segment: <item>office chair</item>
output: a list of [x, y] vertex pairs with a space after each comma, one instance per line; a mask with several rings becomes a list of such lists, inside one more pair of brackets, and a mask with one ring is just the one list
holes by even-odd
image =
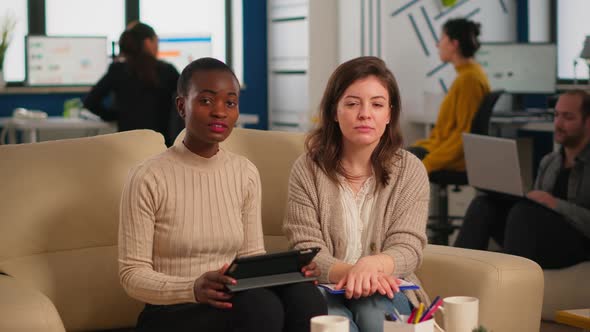
[[[433, 233], [432, 244], [448, 245], [448, 237], [457, 227], [452, 225], [451, 220], [460, 219], [463, 217], [457, 217], [449, 216], [448, 209], [448, 186], [454, 186], [453, 191], [458, 193], [460, 190], [459, 186], [468, 185], [467, 173], [464, 171], [452, 171], [442, 170], [429, 173], [429, 181], [437, 185], [438, 210], [437, 215], [428, 217], [435, 220], [434, 224], [429, 222], [428, 227]], [[498, 99], [504, 91], [500, 90], [491, 92], [484, 97], [472, 121], [470, 133], [484, 135], [488, 135], [491, 115], [493, 109]]]

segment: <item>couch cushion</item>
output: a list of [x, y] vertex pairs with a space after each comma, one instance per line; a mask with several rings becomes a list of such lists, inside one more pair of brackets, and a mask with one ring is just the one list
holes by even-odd
[[[492, 252], [435, 245], [428, 245], [425, 250], [423, 263], [416, 273], [420, 279], [424, 288], [430, 296], [438, 295], [442, 297], [451, 296], [475, 296], [480, 299], [479, 308], [480, 323], [494, 331], [539, 331], [542, 302], [543, 276], [540, 266], [531, 260], [521, 257]], [[514, 319], [520, 319], [521, 315], [527, 316], [518, 322], [518, 327], [514, 326]], [[523, 308], [518, 312], [514, 312], [514, 308]]]
[[150, 156], [165, 150], [163, 136], [148, 129], [84, 138], [29, 144], [0, 146], [0, 209], [3, 221], [0, 225], [0, 263], [8, 258], [63, 250], [112, 245], [117, 243], [119, 203], [123, 186], [130, 168]]
[[590, 307], [590, 288], [587, 281], [590, 277], [590, 262], [585, 262], [567, 268], [561, 269], [544, 270], [545, 283], [542, 315], [543, 319], [550, 320], [554, 320], [554, 315], [557, 310], [579, 309]]
[[283, 236], [282, 226], [287, 201], [288, 183], [291, 168], [294, 162], [304, 151], [304, 134], [236, 128], [227, 140], [223, 143], [223, 147], [230, 151], [244, 156], [254, 163], [258, 169], [261, 177], [262, 193], [262, 220], [265, 235]]
[[265, 235], [264, 238], [265, 249], [267, 253], [271, 253], [285, 251], [289, 249], [289, 244], [286, 237], [282, 235], [277, 236], [269, 235]]
[[0, 209], [2, 216], [0, 227], [0, 270], [19, 281], [43, 292], [55, 305], [67, 330], [88, 330], [129, 326], [134, 325], [141, 304], [129, 298], [119, 285], [117, 255], [117, 240], [120, 196], [130, 169], [149, 157], [165, 150], [164, 139], [160, 134], [148, 129], [84, 138], [0, 147]]
[[143, 304], [129, 297], [124, 291], [119, 283], [117, 258], [118, 252], [117, 246], [98, 247], [48, 253], [16, 258], [4, 263], [2, 268], [8, 275], [12, 275], [21, 283], [39, 290], [51, 300], [57, 309], [65, 327], [69, 331], [110, 329], [115, 328], [134, 326]]
[[[0, 331], [25, 331], [64, 332], [65, 330], [62, 322], [53, 303], [43, 294], [38, 290], [27, 286], [12, 277], [0, 274]], [[22, 324], [26, 321], [26, 325]]]

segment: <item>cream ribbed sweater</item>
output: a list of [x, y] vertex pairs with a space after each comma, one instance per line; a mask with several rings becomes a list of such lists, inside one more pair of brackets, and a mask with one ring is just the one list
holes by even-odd
[[[378, 183], [375, 194], [375, 200], [370, 218], [371, 229], [366, 229], [369, 248], [363, 248], [363, 252], [372, 255], [383, 253], [392, 257], [394, 261], [394, 275], [419, 283], [414, 273], [421, 263], [423, 249], [427, 243], [426, 224], [428, 215], [429, 183], [427, 174], [421, 161], [405, 150], [400, 150], [400, 158], [392, 165], [389, 184], [384, 186]], [[284, 223], [283, 229], [292, 247], [299, 248], [306, 248], [318, 246], [321, 250], [314, 260], [322, 271], [320, 282], [328, 282], [328, 275], [331, 268], [337, 262], [343, 262], [348, 244], [342, 219], [343, 213], [340, 201], [339, 185], [332, 181], [304, 154], [294, 164], [289, 183], [287, 214]], [[426, 294], [420, 291], [418, 299], [428, 302]], [[416, 301], [410, 293], [410, 299]]]
[[237, 256], [245, 256], [264, 253], [261, 219], [261, 191], [259, 174], [255, 166], [244, 157], [222, 150], [211, 158], [203, 158], [191, 152], [180, 142], [164, 152], [146, 161], [131, 171], [123, 191], [120, 213], [119, 242], [119, 268], [120, 280], [127, 293], [132, 297], [151, 304], [171, 304], [195, 302], [193, 287], [195, 280], [205, 272], [219, 269], [226, 263], [230, 263]]

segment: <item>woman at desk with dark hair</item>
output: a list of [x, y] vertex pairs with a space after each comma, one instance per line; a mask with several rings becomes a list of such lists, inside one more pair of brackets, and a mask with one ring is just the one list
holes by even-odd
[[408, 149], [422, 160], [428, 172], [440, 170], [452, 170], [461, 171], [465, 170], [465, 164], [461, 136], [463, 132], [469, 132], [472, 120], [484, 97], [490, 90], [490, 86], [484, 71], [474, 58], [474, 54], [481, 47], [478, 38], [480, 31], [480, 24], [466, 19], [453, 19], [446, 22], [443, 26], [441, 37], [438, 43], [439, 56], [442, 62], [452, 63], [457, 73], [457, 76], [441, 104], [437, 120], [429, 138], [418, 141]]
[[[120, 35], [119, 44], [122, 56], [109, 67], [108, 71], [91, 90], [84, 101], [84, 107], [96, 114], [106, 121], [117, 121], [119, 131], [138, 129], [152, 129], [163, 134], [169, 147], [179, 130], [171, 130], [173, 118], [178, 117], [174, 109], [174, 99], [179, 72], [170, 64], [157, 59], [158, 45], [158, 38], [155, 32], [149, 25], [142, 23], [136, 23]], [[113, 93], [112, 106], [104, 106], [104, 99]]]

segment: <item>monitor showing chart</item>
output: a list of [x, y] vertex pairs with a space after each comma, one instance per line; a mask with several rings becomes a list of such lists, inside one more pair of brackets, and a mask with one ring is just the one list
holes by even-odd
[[212, 50], [211, 35], [203, 35], [201, 36], [160, 36], [159, 43], [158, 58], [174, 65], [179, 72], [182, 72], [185, 66], [194, 60], [203, 57], [208, 57], [212, 56]]
[[529, 93], [550, 94], [555, 92], [556, 86], [556, 72], [557, 68], [556, 59], [556, 48], [554, 44], [536, 43], [528, 43], [524, 44], [512, 43], [484, 43], [476, 54], [476, 59], [482, 66], [486, 72], [491, 85], [493, 89], [503, 89], [509, 93]]
[[110, 60], [105, 51], [107, 51], [107, 37], [75, 37], [53, 36], [26, 36], [26, 83], [31, 86], [52, 86], [93, 85], [105, 74]]

